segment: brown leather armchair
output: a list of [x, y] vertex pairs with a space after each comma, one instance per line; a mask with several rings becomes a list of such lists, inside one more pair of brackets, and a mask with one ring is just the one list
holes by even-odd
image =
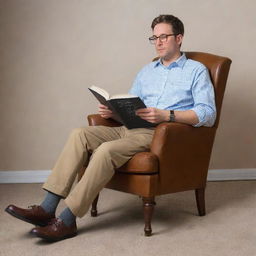
[[[144, 230], [146, 236], [152, 235], [151, 220], [155, 203], [155, 196], [189, 190], [195, 190], [196, 201], [199, 214], [201, 216], [205, 215], [205, 192], [209, 163], [215, 135], [219, 122], [222, 103], [227, 79], [231, 62], [229, 58], [219, 56], [200, 52], [186, 52], [186, 56], [191, 59], [201, 62], [209, 69], [210, 75], [214, 86], [216, 99], [217, 115], [216, 121], [214, 127], [203, 127], [195, 128], [189, 125], [178, 123], [161, 123], [156, 127], [151, 146], [149, 151], [137, 153], [124, 165], [120, 168], [116, 170], [113, 177], [106, 187], [112, 189], [137, 195], [142, 196], [143, 203], [145, 226]], [[107, 120], [96, 114], [88, 116], [89, 125], [95, 126], [96, 125], [119, 126], [120, 124], [110, 119]], [[91, 212], [91, 216], [97, 216], [97, 208], [98, 195], [93, 202]], [[83, 174], [85, 168], [79, 174], [79, 179]]]

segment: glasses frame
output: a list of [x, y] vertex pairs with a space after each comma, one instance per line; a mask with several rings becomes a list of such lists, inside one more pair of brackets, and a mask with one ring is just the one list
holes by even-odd
[[[157, 37], [156, 35], [155, 37], [155, 35], [148, 38], [149, 42], [152, 44], [156, 44], [158, 38], [163, 44], [163, 42], [167, 42], [168, 37], [171, 36], [176, 36], [179, 34], [161, 34], [161, 35]], [[164, 40], [163, 37], [161, 40], [161, 36], [162, 37], [165, 36]]]

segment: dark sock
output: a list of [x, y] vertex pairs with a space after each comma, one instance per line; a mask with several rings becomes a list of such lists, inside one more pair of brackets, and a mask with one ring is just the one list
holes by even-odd
[[50, 213], [55, 213], [56, 209], [61, 198], [61, 196], [60, 196], [48, 191], [44, 200], [41, 204], [40, 206], [47, 212]]
[[63, 221], [66, 226], [70, 226], [76, 221], [76, 217], [71, 211], [69, 208], [67, 208], [60, 214], [59, 218]]

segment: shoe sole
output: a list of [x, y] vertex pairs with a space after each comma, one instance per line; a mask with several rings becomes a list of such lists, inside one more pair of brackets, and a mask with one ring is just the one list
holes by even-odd
[[66, 239], [71, 238], [77, 235], [77, 232], [75, 232], [75, 233], [64, 236], [60, 238], [53, 238], [43, 235], [44, 234], [32, 233], [32, 234], [37, 237], [41, 238], [49, 242], [55, 242]]
[[47, 223], [38, 222], [34, 222], [28, 219], [24, 218], [24, 217], [19, 215], [12, 211], [6, 208], [5, 211], [14, 217], [15, 217], [21, 220], [31, 224], [43, 227], [47, 225]]

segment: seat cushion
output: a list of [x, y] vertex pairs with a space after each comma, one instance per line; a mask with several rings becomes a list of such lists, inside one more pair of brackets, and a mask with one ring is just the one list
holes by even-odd
[[138, 153], [137, 153], [124, 165], [116, 170], [118, 172], [130, 174], [155, 174], [159, 172], [158, 169], [158, 157], [150, 152], [140, 152]]

